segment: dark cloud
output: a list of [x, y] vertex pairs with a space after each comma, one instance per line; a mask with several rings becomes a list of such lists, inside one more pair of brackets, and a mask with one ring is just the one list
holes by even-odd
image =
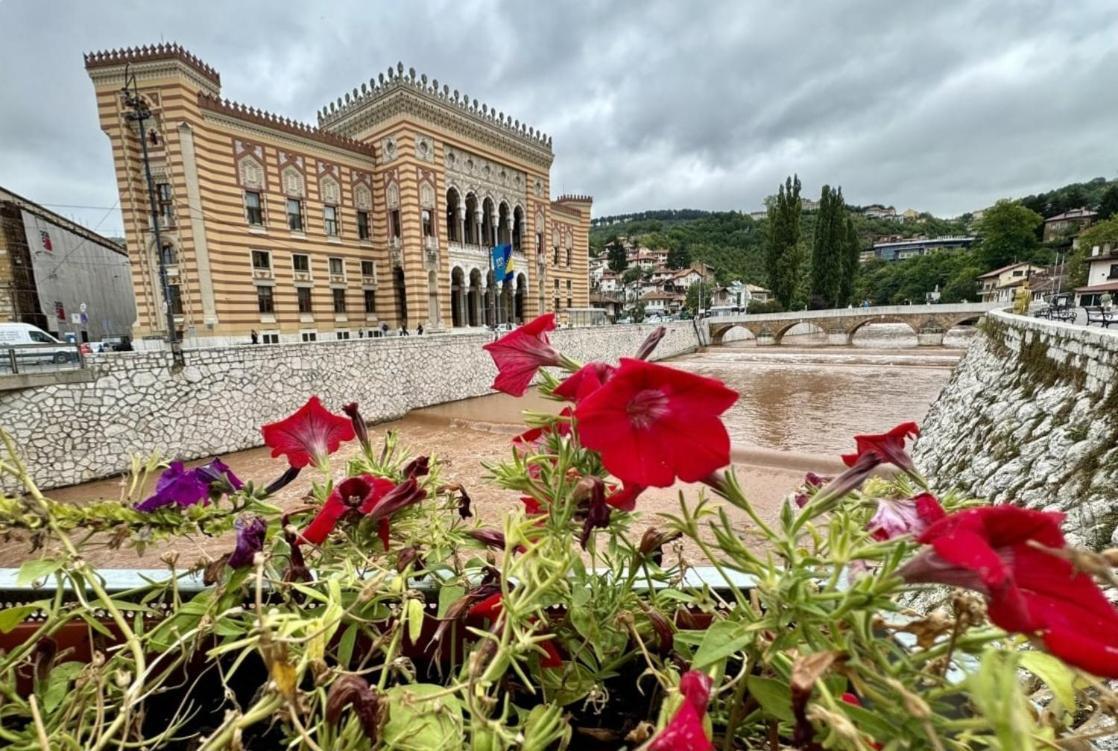
[[1114, 141], [1118, 104], [1113, 94], [1113, 71], [1118, 70], [1118, 17], [1108, 2], [950, 2], [915, 4], [876, 0], [856, 2], [630, 2], [535, 3], [462, 0], [425, 3], [200, 1], [184, 3], [0, 0], [0, 184], [113, 234], [121, 227], [109, 147], [98, 127], [91, 86], [82, 67], [81, 52], [167, 40], [180, 42], [221, 71], [225, 96], [311, 122], [317, 109], [399, 61], [547, 132], [554, 137], [553, 191], [593, 193], [598, 214], [666, 207], [754, 210], [788, 172], [798, 171], [809, 194], [825, 183], [841, 184], [852, 203], [880, 202], [950, 215], [1074, 180], [1118, 174]]

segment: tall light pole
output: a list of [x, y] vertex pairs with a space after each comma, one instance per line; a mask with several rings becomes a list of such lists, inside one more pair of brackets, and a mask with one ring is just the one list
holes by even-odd
[[151, 170], [147, 141], [146, 121], [152, 117], [151, 112], [146, 103], [140, 96], [134, 74], [130, 76], [126, 73], [126, 82], [122, 92], [123, 105], [130, 110], [126, 113], [126, 119], [137, 124], [146, 181], [154, 242], [159, 266], [160, 283], [163, 295], [166, 318], [167, 338], [175, 363], [182, 364], [183, 360], [181, 346], [175, 326], [174, 313], [171, 301], [170, 288], [160, 232], [160, 221], [155, 186]]

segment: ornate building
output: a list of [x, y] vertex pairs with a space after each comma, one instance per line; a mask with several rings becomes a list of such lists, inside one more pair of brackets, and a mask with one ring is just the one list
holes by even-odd
[[[399, 64], [320, 110], [316, 127], [221, 99], [219, 73], [176, 44], [88, 54], [84, 64], [95, 86], [101, 126], [112, 144], [137, 303], [136, 338], [160, 339], [167, 330], [159, 260], [166, 264], [173, 317], [187, 345], [246, 342], [255, 330], [265, 343], [355, 338], [381, 326], [438, 329], [516, 322], [553, 309], [563, 318], [588, 307], [588, 240], [591, 200], [587, 195], [550, 199], [551, 139], [529, 126]], [[129, 119], [120, 93], [131, 76], [153, 115], [142, 135]], [[163, 248], [155, 248], [139, 138], [146, 138], [155, 182]], [[494, 283], [487, 249], [498, 243], [512, 244], [514, 271], [502, 285]]]

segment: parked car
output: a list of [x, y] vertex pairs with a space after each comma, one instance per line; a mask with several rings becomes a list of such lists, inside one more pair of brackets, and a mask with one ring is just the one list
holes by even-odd
[[11, 370], [11, 351], [15, 352], [17, 370], [26, 365], [40, 365], [46, 363], [62, 364], [79, 362], [80, 357], [77, 347], [64, 343], [45, 331], [31, 324], [12, 322], [0, 323], [0, 370]]
[[97, 353], [111, 352], [118, 351], [123, 341], [121, 337], [108, 337], [98, 342], [91, 342], [91, 348], [92, 352]]

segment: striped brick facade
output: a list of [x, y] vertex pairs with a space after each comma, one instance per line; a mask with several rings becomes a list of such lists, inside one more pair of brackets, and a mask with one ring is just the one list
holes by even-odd
[[[161, 230], [177, 325], [187, 345], [245, 342], [255, 330], [265, 342], [356, 338], [382, 326], [436, 329], [514, 322], [548, 311], [588, 308], [588, 244], [591, 198], [583, 196], [550, 198], [551, 141], [538, 132], [399, 67], [320, 112], [318, 126], [309, 126], [221, 99], [219, 74], [175, 44], [151, 48], [86, 55], [86, 68], [95, 86], [101, 125], [112, 145], [137, 304], [136, 340], [165, 336], [164, 306], [137, 129], [127, 119], [121, 96], [127, 70], [153, 113], [145, 134], [156, 183], [162, 184]], [[512, 240], [514, 213], [521, 231], [511, 279], [503, 286], [491, 284], [487, 248], [497, 240]], [[460, 237], [465, 218], [447, 209], [451, 200], [464, 206], [467, 194], [492, 211], [471, 238]], [[288, 201], [298, 201], [303, 230], [290, 228]], [[368, 238], [359, 237], [359, 211], [367, 216]]]

